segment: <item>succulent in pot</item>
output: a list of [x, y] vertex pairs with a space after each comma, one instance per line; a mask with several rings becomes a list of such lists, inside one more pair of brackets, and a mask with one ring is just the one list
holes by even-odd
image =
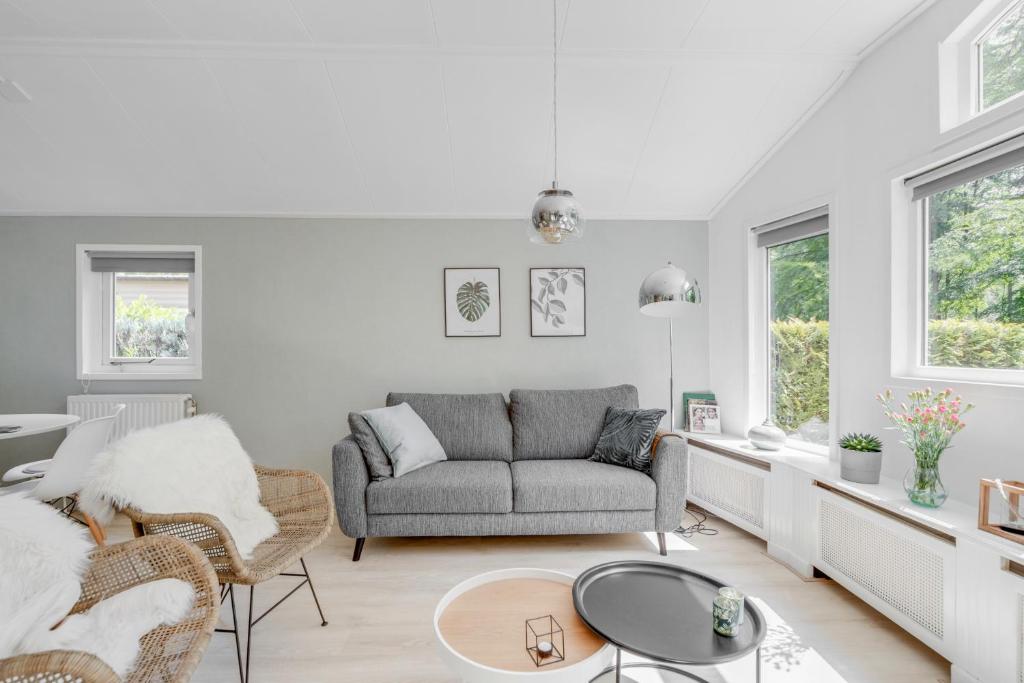
[[879, 483], [882, 458], [882, 443], [878, 437], [869, 434], [852, 433], [842, 436], [839, 442], [841, 450], [840, 462], [842, 479], [858, 483], [875, 484]]

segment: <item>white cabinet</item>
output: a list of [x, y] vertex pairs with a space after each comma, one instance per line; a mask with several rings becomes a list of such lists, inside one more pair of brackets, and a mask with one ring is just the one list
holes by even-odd
[[957, 548], [957, 651], [954, 661], [954, 667], [969, 675], [963, 680], [975, 680], [987, 683], [1024, 683], [1024, 669], [1022, 665], [1022, 618], [1024, 614], [1024, 577], [1013, 571], [1024, 571], [1024, 566], [1011, 562], [993, 549], [972, 539], [960, 538]]

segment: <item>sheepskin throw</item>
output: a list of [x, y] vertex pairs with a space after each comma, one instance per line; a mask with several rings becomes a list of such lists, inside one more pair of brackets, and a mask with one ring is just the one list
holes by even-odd
[[193, 590], [188, 583], [175, 579], [163, 579], [132, 588], [100, 601], [84, 613], [68, 616], [81, 595], [81, 579], [89, 562], [89, 554], [94, 548], [85, 530], [49, 506], [22, 493], [0, 495], [0, 658], [59, 649], [90, 652], [105, 661], [121, 678], [131, 670], [140, 650], [140, 638], [158, 626], [182, 621], [193, 604]]
[[88, 555], [94, 546], [88, 539], [88, 532], [82, 527], [57, 513], [53, 508], [23, 493], [0, 495], [0, 659], [23, 651], [23, 641], [32, 637], [35, 630], [46, 631], [67, 615], [79, 598], [81, 579], [88, 564]]
[[259, 543], [278, 532], [275, 517], [260, 502], [260, 493], [253, 463], [226, 421], [219, 416], [202, 415], [130, 433], [109, 446], [95, 459], [86, 485], [80, 495], [80, 507], [104, 524], [110, 521], [116, 508], [133, 507], [148, 513], [205, 513], [217, 517], [226, 527], [243, 557], [250, 558], [253, 550]]

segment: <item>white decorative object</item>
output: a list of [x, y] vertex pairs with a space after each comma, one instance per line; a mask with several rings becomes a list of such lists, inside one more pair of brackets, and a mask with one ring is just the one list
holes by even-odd
[[748, 431], [747, 436], [750, 441], [755, 447], [763, 450], [774, 451], [780, 450], [785, 446], [787, 438], [785, 432], [774, 424], [770, 419], [766, 419], [761, 425], [754, 426]]
[[260, 491], [252, 462], [226, 421], [216, 415], [201, 415], [193, 418], [133, 432], [109, 446], [95, 461], [92, 478], [80, 493], [80, 507], [103, 524], [110, 523], [116, 507], [133, 506], [148, 513], [203, 512], [217, 517], [226, 527], [243, 557], [249, 558], [254, 547], [276, 533], [278, 528], [275, 518], [260, 502]]
[[433, 620], [434, 630], [442, 659], [448, 667], [461, 681], [476, 683], [519, 683], [526, 681], [541, 683], [578, 683], [582, 681], [591, 681], [610, 665], [614, 656], [614, 648], [607, 643], [591, 656], [576, 663], [555, 669], [538, 668], [527, 672], [503, 670], [479, 663], [462, 655], [446, 641], [440, 627], [440, 619], [449, 605], [466, 592], [492, 582], [521, 579], [538, 579], [560, 583], [571, 586], [576, 579], [572, 575], [550, 570], [527, 568], [514, 568], [489, 572], [472, 577], [460, 583], [445, 594], [436, 607]]

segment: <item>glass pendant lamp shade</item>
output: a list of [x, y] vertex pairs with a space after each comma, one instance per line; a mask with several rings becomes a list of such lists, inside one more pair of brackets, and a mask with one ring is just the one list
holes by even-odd
[[584, 225], [581, 208], [571, 192], [558, 187], [558, 53], [557, 38], [558, 32], [557, 9], [557, 0], [552, 0], [552, 117], [553, 139], [553, 181], [550, 189], [542, 190], [535, 201], [531, 216], [530, 241], [537, 244], [556, 245], [576, 240], [582, 236]]
[[558, 188], [553, 185], [552, 189], [547, 189], [540, 192], [532, 210], [532, 220], [531, 243], [555, 245], [579, 239], [584, 231], [585, 224], [579, 204], [570, 191]]
[[670, 261], [668, 265], [649, 274], [643, 281], [640, 287], [638, 300], [640, 312], [648, 316], [668, 318], [678, 317], [692, 304], [701, 304], [701, 292], [697, 280], [690, 280], [685, 270], [676, 267]]

